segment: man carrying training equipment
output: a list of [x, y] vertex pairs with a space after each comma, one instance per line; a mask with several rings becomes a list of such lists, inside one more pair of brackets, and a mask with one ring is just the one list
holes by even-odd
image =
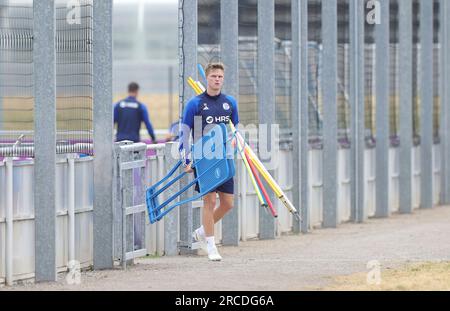
[[[206, 66], [207, 89], [204, 93], [191, 99], [187, 104], [184, 110], [180, 136], [180, 153], [186, 172], [193, 173], [194, 171], [191, 167], [191, 162], [188, 157], [190, 149], [188, 144], [190, 134], [200, 130], [194, 127], [196, 118], [201, 118], [201, 133], [204, 134], [203, 130], [209, 125], [223, 123], [227, 125], [230, 121], [236, 126], [239, 122], [237, 101], [232, 97], [221, 93], [224, 80], [224, 65], [220, 63], [213, 63]], [[214, 224], [221, 220], [227, 212], [233, 208], [234, 188], [234, 180], [231, 179], [203, 197], [204, 204], [202, 214], [202, 226], [194, 231], [192, 235], [195, 241], [201, 242], [202, 248], [206, 248], [209, 260], [218, 261], [222, 259], [215, 245], [214, 232]], [[216, 191], [219, 195], [220, 205], [216, 209]], [[199, 191], [198, 186], [196, 186], [196, 191]]]

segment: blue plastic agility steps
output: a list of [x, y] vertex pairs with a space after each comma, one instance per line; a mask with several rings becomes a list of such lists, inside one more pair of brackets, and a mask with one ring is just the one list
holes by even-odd
[[[163, 179], [148, 189], [146, 193], [146, 200], [149, 217], [152, 224], [160, 220], [172, 210], [176, 207], [198, 199], [215, 189], [233, 177], [235, 173], [234, 159], [227, 154], [227, 127], [223, 124], [218, 124], [198, 141], [193, 145], [192, 150], [193, 166], [196, 172], [196, 178], [191, 182], [165, 201], [160, 204], [158, 198], [167, 189], [186, 175], [185, 171], [172, 179], [172, 175], [178, 170], [182, 163], [180, 160]], [[200, 193], [193, 197], [169, 206], [171, 202], [191, 187], [198, 182]]]

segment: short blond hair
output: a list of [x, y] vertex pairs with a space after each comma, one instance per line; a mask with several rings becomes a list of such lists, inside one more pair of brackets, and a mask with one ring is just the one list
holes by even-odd
[[207, 77], [212, 70], [216, 70], [218, 69], [224, 71], [225, 71], [225, 67], [223, 63], [218, 62], [216, 63], [209, 63], [206, 67], [205, 73]]

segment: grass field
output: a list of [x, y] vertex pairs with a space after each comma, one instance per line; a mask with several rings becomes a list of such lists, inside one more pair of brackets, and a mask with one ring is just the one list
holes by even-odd
[[381, 283], [378, 285], [370, 285], [367, 281], [367, 273], [360, 273], [352, 275], [336, 277], [332, 285], [322, 288], [322, 290], [339, 291], [450, 291], [450, 262], [426, 262], [413, 264], [397, 269], [384, 269], [381, 266]]
[[[57, 125], [59, 129], [76, 129], [77, 127], [84, 128], [87, 126], [91, 126], [89, 122], [92, 118], [92, 102], [90, 98], [77, 97], [71, 98], [61, 98], [57, 98], [57, 118], [61, 124]], [[34, 104], [34, 99], [18, 97], [16, 98], [2, 98], [2, 107], [5, 111], [2, 116], [3, 130], [33, 130]], [[172, 121], [169, 115], [170, 111], [169, 106], [169, 94], [142, 94], [138, 99], [146, 105], [150, 115], [151, 121], [156, 129], [167, 129], [172, 122], [177, 120], [179, 115], [178, 98], [178, 94], [172, 94]], [[113, 98], [114, 103], [127, 97], [127, 94], [116, 94]]]
[[[91, 121], [92, 117], [92, 104], [91, 99], [85, 98], [58, 98], [57, 103], [57, 108], [58, 130], [86, 130], [92, 127]], [[33, 130], [33, 114], [34, 102], [32, 98], [4, 98], [2, 104], [5, 111], [2, 116], [2, 129], [7, 131], [26, 130]], [[139, 100], [147, 106], [150, 115], [150, 119], [155, 129], [159, 129], [164, 130], [168, 129], [171, 123], [178, 120], [179, 112], [178, 94], [171, 94], [172, 106], [172, 116], [170, 116], [169, 102], [170, 94], [143, 94], [139, 95]], [[253, 95], [239, 95], [240, 106], [239, 108], [241, 121], [246, 124], [258, 122], [257, 107], [257, 96]], [[346, 129], [350, 124], [350, 110], [348, 106], [342, 98], [338, 96], [338, 129]], [[371, 107], [366, 104], [366, 113], [365, 120], [366, 128], [372, 128], [372, 132], [375, 132], [375, 104]], [[391, 119], [390, 117], [391, 128], [398, 128], [398, 101], [396, 97], [391, 97]], [[289, 99], [284, 96], [277, 95], [277, 103], [282, 106], [285, 116], [280, 118], [279, 122], [289, 122]], [[439, 97], [435, 97], [434, 122], [434, 130], [436, 133], [439, 126]], [[114, 94], [113, 99], [114, 103], [126, 97], [126, 93]], [[414, 128], [420, 128], [417, 115], [414, 119], [415, 124]], [[367, 98], [366, 102], [373, 102], [374, 98]], [[415, 108], [415, 113], [420, 110]], [[319, 98], [319, 106], [321, 102]], [[393, 103], [396, 103], [395, 108]]]

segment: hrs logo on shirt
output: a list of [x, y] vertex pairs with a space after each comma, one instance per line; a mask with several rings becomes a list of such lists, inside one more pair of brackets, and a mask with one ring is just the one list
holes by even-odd
[[206, 118], [206, 122], [207, 124], [218, 123], [229, 123], [230, 121], [230, 116], [219, 116], [215, 117], [209, 116]]

